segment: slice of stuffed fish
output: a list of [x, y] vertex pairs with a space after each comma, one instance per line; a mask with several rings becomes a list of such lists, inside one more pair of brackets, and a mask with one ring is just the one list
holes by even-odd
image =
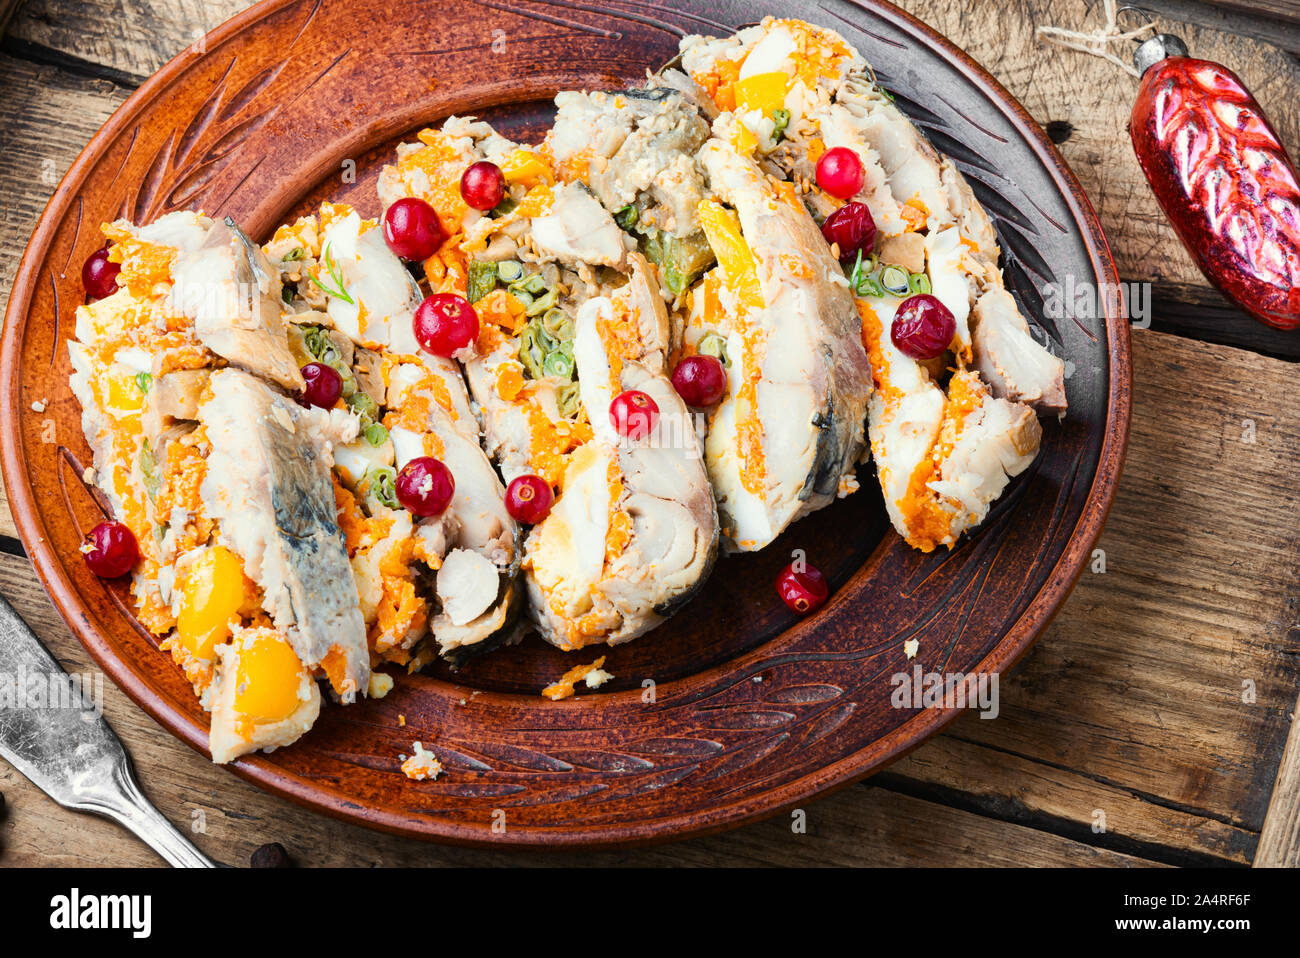
[[[664, 372], [669, 328], [666, 310], [647, 264], [639, 254], [629, 254], [632, 277], [626, 285], [585, 302], [576, 315], [573, 351], [584, 408], [597, 411], [592, 419], [593, 439], [574, 452], [563, 476], [564, 494], [529, 538], [525, 562], [535, 615], [543, 636], [564, 648], [578, 648], [597, 641], [615, 645], [643, 634], [684, 604], [705, 579], [716, 555], [718, 523], [694, 422]], [[615, 397], [632, 389], [651, 397], [658, 409], [658, 419], [646, 436], [631, 442], [619, 433], [608, 412]]]
[[[1026, 402], [1043, 411], [1064, 412], [1063, 363], [1038, 344], [1003, 285], [995, 231], [960, 171], [932, 147], [876, 83], [866, 62], [835, 33], [797, 21], [770, 19], [727, 39], [685, 38], [682, 62], [692, 84], [721, 108], [733, 142], [798, 185], [803, 203], [821, 219], [845, 204], [817, 187], [816, 162], [827, 149], [845, 148], [857, 155], [863, 170], [862, 186], [848, 201], [864, 204], [877, 228], [875, 245], [848, 261], [848, 276], [862, 320], [862, 341], [869, 354], [876, 391], [869, 406], [869, 434], [887, 507], [896, 530], [919, 549], [954, 545], [961, 533], [979, 524], [1010, 478], [1027, 468], [1038, 451], [1041, 431]], [[933, 294], [954, 317], [955, 334], [946, 354], [921, 364], [893, 347], [890, 331], [896, 313], [910, 295]], [[780, 136], [766, 136], [769, 119], [780, 118]]]
[[725, 126], [714, 128], [717, 135], [703, 147], [699, 158], [714, 199], [702, 201], [697, 212], [719, 263], [692, 291], [692, 314], [683, 334], [685, 350], [711, 352], [724, 358], [729, 377], [729, 393], [711, 415], [705, 455], [721, 513], [724, 533], [737, 550], [762, 549], [793, 521], [856, 489], [854, 470], [864, 448], [863, 425], [871, 384], [870, 370], [860, 342], [858, 319], [841, 273], [815, 225], [792, 190], [767, 175], [753, 159], [738, 152], [725, 137]]
[[[253, 261], [237, 230], [192, 213], [174, 213], [142, 228], [119, 222], [104, 229], [114, 244], [110, 254], [122, 265], [120, 291], [78, 310], [76, 341], [69, 344], [75, 370], [72, 385], [83, 406], [84, 425], [96, 455], [95, 477], [113, 508], [134, 533], [143, 556], [132, 577], [139, 618], [183, 670], [204, 708], [212, 713], [209, 747], [216, 762], [291, 743], [311, 726], [321, 706], [315, 670], [307, 667], [289, 642], [288, 629], [276, 626], [266, 612], [282, 583], [265, 579], [266, 550], [233, 541], [250, 520], [244, 509], [210, 510], [213, 470], [228, 480], [257, 466], [239, 455], [234, 466], [216, 451], [200, 412], [211, 405], [213, 377], [240, 376], [293, 411], [298, 409], [275, 388], [226, 363], [273, 375], [298, 366], [288, 357], [287, 330], [268, 319], [255, 331], [248, 326], [248, 315], [271, 316], [280, 306], [277, 282], [237, 289], [239, 271], [224, 253]], [[200, 274], [213, 303], [226, 301], [230, 311], [205, 313], [202, 337], [193, 313], [209, 309], [197, 278]], [[356, 425], [320, 412], [330, 421], [328, 433], [349, 434]], [[178, 292], [177, 274], [189, 276], [188, 296]], [[215, 229], [225, 237], [219, 244], [211, 240]], [[209, 268], [199, 272], [189, 268], [206, 261]], [[279, 356], [279, 365], [269, 364], [266, 356]]]
[[339, 525], [331, 476], [334, 447], [355, 437], [356, 421], [352, 416], [303, 407], [247, 373], [229, 367], [211, 374], [207, 398], [199, 407], [199, 419], [212, 446], [200, 492], [207, 515], [220, 525], [219, 541], [243, 558], [245, 573], [263, 589], [263, 605], [307, 669], [324, 671], [342, 702], [350, 702], [369, 688], [370, 658], [365, 625], [343, 535]]
[[198, 248], [182, 253], [174, 266], [174, 303], [193, 322], [196, 337], [216, 355], [290, 391], [300, 391], [304, 385], [301, 373], [288, 348], [279, 275], [257, 245], [251, 242], [229, 218], [223, 223], [212, 223]]
[[[654, 627], [697, 587], [710, 567], [715, 550], [716, 518], [694, 430], [666, 375], [667, 316], [655, 275], [586, 183], [559, 181], [545, 155], [502, 139], [485, 123], [452, 117], [441, 131], [423, 131], [419, 144], [399, 147], [397, 162], [380, 177], [380, 195], [386, 205], [405, 195], [426, 199], [456, 232], [436, 260], [424, 264], [433, 291], [462, 294], [473, 302], [480, 320], [480, 338], [462, 358], [469, 384], [483, 418], [486, 447], [508, 481], [525, 474], [542, 476], [558, 494], [549, 516], [529, 535], [524, 560], [533, 620], [544, 637], [563, 648], [630, 640]], [[647, 392], [660, 404], [660, 433], [627, 448], [610, 437], [609, 409], [612, 398], [628, 388]], [[499, 165], [510, 189], [510, 203], [490, 217], [463, 206], [457, 186], [466, 167], [484, 157]]]
[[[863, 447], [861, 424], [870, 382], [856, 331], [856, 319], [841, 277], [808, 213], [729, 141], [731, 127], [710, 129], [701, 97], [680, 92], [687, 82], [665, 83], [621, 93], [559, 94], [556, 126], [548, 140], [559, 169], [586, 182], [657, 267], [669, 300], [682, 305], [690, 288], [692, 319], [674, 316], [671, 354], [675, 358], [703, 347], [727, 360], [731, 393], [710, 416], [706, 452], [709, 469], [731, 548], [760, 549], [794, 520], [856, 487], [852, 472]], [[713, 306], [706, 325], [700, 306], [710, 293]]]
[[[349, 550], [374, 651], [383, 659], [417, 667], [427, 659], [422, 641], [431, 634], [436, 652], [456, 665], [513, 638], [521, 590], [516, 581], [520, 559], [517, 525], [504, 507], [504, 487], [480, 445], [480, 430], [457, 362], [421, 351], [413, 332], [413, 315], [422, 298], [417, 284], [385, 243], [380, 229], [347, 206], [323, 204], [319, 220], [309, 217], [279, 231], [266, 249], [298, 293], [291, 316], [291, 344], [306, 361], [325, 362], [345, 377], [343, 403], [361, 416], [361, 436], [335, 450], [340, 506], [349, 534]], [[432, 456], [447, 465], [456, 483], [455, 497], [441, 516], [416, 519], [399, 506], [393, 486], [397, 471], [415, 457]]]
[[662, 290], [670, 300], [677, 300], [716, 260], [697, 216], [698, 206], [708, 196], [703, 175], [694, 158], [710, 134], [709, 124], [699, 104], [669, 86], [616, 92], [562, 92], [556, 96], [557, 117], [546, 143], [555, 158], [558, 177], [568, 182], [584, 182], [621, 227], [637, 239], [641, 251], [659, 268]]

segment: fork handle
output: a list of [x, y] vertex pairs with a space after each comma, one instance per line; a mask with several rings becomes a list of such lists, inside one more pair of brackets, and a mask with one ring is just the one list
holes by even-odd
[[117, 821], [150, 846], [173, 867], [198, 868], [214, 868], [219, 866], [207, 857], [161, 814], [143, 794], [129, 765], [117, 764], [110, 780], [87, 787], [77, 807]]

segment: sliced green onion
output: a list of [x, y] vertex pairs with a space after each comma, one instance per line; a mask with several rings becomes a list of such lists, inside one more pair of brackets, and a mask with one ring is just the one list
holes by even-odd
[[552, 338], [561, 343], [571, 342], [574, 336], [573, 324], [567, 313], [558, 308], [550, 308], [541, 316], [541, 326]]
[[546, 357], [554, 347], [554, 343], [549, 338], [538, 322], [534, 321], [524, 329], [519, 338], [519, 359], [532, 379], [541, 379], [545, 375], [544, 368]]
[[293, 286], [285, 284], [282, 288], [281, 297], [283, 302], [287, 304], [291, 303], [294, 297], [295, 291]]
[[368, 419], [373, 423], [379, 410], [378, 403], [367, 393], [362, 390], [356, 390], [352, 396], [346, 398], [346, 403], [350, 410], [364, 419]]
[[547, 290], [545, 279], [539, 273], [533, 273], [522, 280], [512, 284], [512, 291], [520, 289], [534, 296], [541, 294]]
[[520, 287], [511, 287], [510, 292], [519, 302], [523, 304], [525, 308], [532, 305], [534, 297]]
[[497, 265], [489, 261], [476, 260], [470, 263], [468, 271], [467, 298], [471, 303], [475, 303], [493, 291], [497, 284]]
[[637, 224], [639, 217], [639, 212], [634, 204], [629, 204], [615, 213], [613, 218], [618, 226], [625, 231], [630, 230]]
[[558, 411], [563, 418], [571, 419], [576, 418], [581, 409], [580, 386], [576, 383], [568, 383], [556, 389], [556, 398]]
[[396, 470], [389, 466], [379, 466], [373, 465], [368, 467], [362, 479], [362, 483], [367, 492], [382, 504], [390, 508], [398, 508], [399, 504], [395, 490]]
[[289, 251], [282, 259], [282, 262], [293, 262], [303, 259], [306, 251], [302, 246]]
[[860, 296], [881, 297], [885, 295], [885, 291], [881, 286], [874, 273], [867, 272], [863, 272], [859, 277], [857, 282], [854, 287], [856, 294]]
[[525, 315], [529, 317], [537, 316], [542, 314], [553, 308], [558, 298], [558, 291], [553, 288], [545, 291], [545, 293], [534, 300], [531, 304], [526, 307]]
[[791, 118], [790, 111], [785, 109], [777, 109], [773, 111], [772, 116], [774, 122], [773, 137], [774, 143], [779, 143], [784, 139], [785, 133]]
[[507, 196], [494, 208], [488, 214], [490, 218], [500, 218], [514, 211], [518, 205], [517, 201]]
[[154, 500], [162, 483], [161, 478], [156, 476], [156, 460], [148, 440], [144, 438], [137, 458], [137, 462], [141, 473], [146, 491], [150, 499]]
[[141, 393], [147, 394], [151, 387], [153, 380], [152, 374], [141, 370], [135, 377], [135, 382]]
[[933, 291], [930, 279], [927, 274], [922, 272], [909, 275], [909, 289], [912, 294], [929, 294]]
[[879, 284], [884, 290], [899, 296], [907, 295], [909, 288], [909, 274], [900, 267], [891, 265], [884, 268], [879, 275]]
[[697, 352], [704, 355], [716, 357], [725, 366], [731, 366], [727, 353], [726, 339], [716, 332], [709, 332], [702, 337], [697, 346]]
[[387, 429], [382, 423], [374, 422], [365, 428], [363, 435], [369, 444], [373, 447], [381, 447], [390, 437]]
[[501, 281], [507, 284], [513, 284], [523, 278], [524, 268], [520, 262], [511, 260], [507, 260], [497, 264], [497, 273]]
[[548, 376], [555, 376], [571, 380], [575, 366], [574, 359], [558, 348], [547, 356], [543, 368], [544, 373]]

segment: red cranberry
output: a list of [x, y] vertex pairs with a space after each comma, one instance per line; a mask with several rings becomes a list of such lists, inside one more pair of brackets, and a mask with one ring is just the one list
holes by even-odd
[[714, 405], [720, 401], [726, 393], [727, 379], [722, 363], [716, 357], [704, 355], [694, 355], [685, 358], [679, 363], [672, 375], [673, 386], [687, 404], [694, 407], [705, 407]]
[[301, 372], [305, 382], [304, 399], [312, 406], [327, 409], [333, 408], [341, 396], [342, 390], [342, 380], [340, 374], [328, 365], [313, 362], [302, 367]]
[[820, 607], [827, 599], [829, 592], [827, 581], [821, 572], [813, 566], [803, 561], [801, 571], [796, 571], [794, 563], [786, 566], [778, 575], [775, 583], [778, 593], [786, 605], [794, 612], [801, 615], [809, 613]]
[[82, 269], [83, 288], [92, 299], [104, 299], [117, 291], [116, 279], [121, 269], [121, 265], [110, 261], [108, 257], [109, 253], [108, 248], [101, 248], [89, 256], [84, 263]]
[[94, 526], [82, 551], [85, 561], [92, 572], [102, 578], [115, 578], [128, 573], [140, 557], [137, 539], [125, 524], [115, 521], [107, 521]]
[[481, 161], [473, 164], [467, 168], [460, 181], [460, 191], [463, 199], [470, 207], [482, 211], [492, 210], [504, 199], [506, 184], [500, 169], [496, 164], [489, 161]]
[[553, 491], [548, 482], [540, 476], [528, 474], [517, 477], [511, 481], [506, 492], [505, 504], [510, 515], [517, 521], [532, 525], [540, 524], [549, 513], [554, 499]]
[[622, 393], [613, 400], [610, 407], [610, 418], [616, 430], [627, 439], [634, 441], [644, 438], [654, 427], [659, 417], [659, 408], [654, 399], [645, 393], [637, 390], [629, 390]]
[[846, 147], [835, 147], [825, 152], [820, 158], [816, 167], [816, 180], [821, 189], [838, 199], [847, 200], [856, 195], [861, 188], [864, 180], [864, 169], [861, 161], [854, 151]]
[[927, 294], [919, 294], [910, 297], [901, 304], [896, 313], [891, 328], [891, 339], [894, 345], [907, 356], [922, 361], [937, 358], [946, 351], [956, 332], [956, 321], [950, 310], [935, 296]]
[[448, 234], [442, 225], [436, 211], [426, 202], [417, 198], [402, 198], [393, 203], [385, 213], [383, 225], [384, 238], [392, 251], [401, 258], [410, 261], [422, 262], [433, 256], [448, 238]]
[[828, 216], [822, 225], [822, 232], [828, 243], [838, 244], [840, 261], [853, 261], [860, 250], [865, 255], [869, 255], [874, 246], [876, 234], [876, 224], [866, 204], [854, 201], [846, 204]]
[[445, 511], [454, 496], [455, 485], [452, 473], [441, 461], [431, 457], [418, 457], [407, 462], [398, 473], [395, 484], [396, 495], [400, 503], [414, 515], [422, 517], [438, 515]]
[[423, 349], [435, 355], [448, 357], [477, 340], [479, 329], [478, 316], [472, 305], [464, 297], [449, 293], [439, 293], [427, 297], [415, 311], [413, 323], [414, 334]]

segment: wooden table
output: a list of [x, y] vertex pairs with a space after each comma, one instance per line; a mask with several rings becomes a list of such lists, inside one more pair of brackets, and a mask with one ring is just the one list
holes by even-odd
[[[107, 682], [105, 714], [132, 751], [148, 795], [215, 860], [242, 865], [261, 843], [279, 841], [303, 864], [770, 864], [1295, 865], [1300, 859], [1300, 731], [1293, 730], [1300, 676], [1300, 575], [1295, 465], [1300, 454], [1300, 403], [1293, 401], [1300, 336], [1267, 331], [1209, 289], [1158, 210], [1132, 155], [1125, 126], [1136, 83], [1103, 61], [1047, 47], [1035, 39], [1035, 24], [1079, 25], [1086, 18], [1086, 4], [1069, 0], [1008, 0], [970, 5], [944, 0], [904, 0], [902, 5], [966, 49], [1014, 93], [1054, 137], [1098, 208], [1124, 279], [1154, 283], [1154, 323], [1134, 334], [1134, 415], [1127, 465], [1097, 560], [1033, 651], [1002, 685], [1000, 719], [967, 716], [887, 771], [807, 807], [805, 834], [783, 817], [716, 837], [648, 849], [565, 856], [445, 848], [406, 841], [336, 822], [265, 795], [176, 742]], [[0, 309], [36, 219], [59, 178], [107, 116], [153, 71], [247, 3], [240, 0], [28, 0], [18, 4], [0, 48]], [[1293, 153], [1300, 151], [1300, 10], [1292, 0], [1147, 0], [1197, 54], [1231, 64], [1254, 90]], [[0, 828], [0, 865], [160, 864], [148, 849], [111, 823], [62, 810], [0, 762], [9, 813]], [[55, 612], [25, 559], [7, 508], [0, 500], [0, 588], [70, 670], [92, 667]]]

